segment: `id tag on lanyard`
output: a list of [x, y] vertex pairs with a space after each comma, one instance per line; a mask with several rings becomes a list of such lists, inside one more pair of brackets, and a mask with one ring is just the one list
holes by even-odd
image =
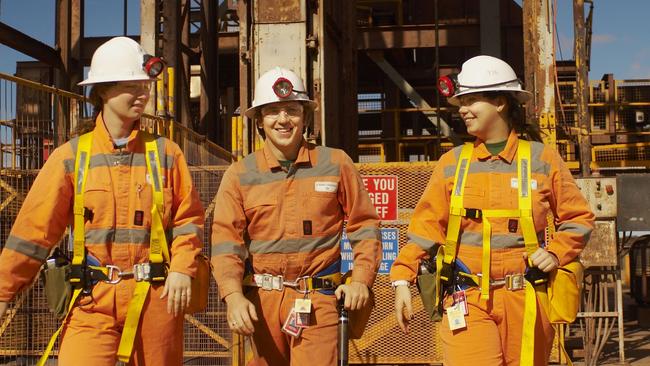
[[297, 314], [294, 309], [292, 309], [284, 323], [281, 331], [297, 339], [301, 335], [303, 328], [297, 325]]
[[465, 316], [459, 304], [457, 304], [447, 308], [446, 312], [449, 326], [452, 331], [466, 328]]
[[310, 324], [311, 310], [312, 304], [310, 299], [305, 298], [303, 299], [296, 299], [293, 310], [296, 314], [296, 325], [302, 328], [308, 327]]
[[454, 292], [452, 295], [453, 301], [453, 305], [458, 305], [462, 311], [465, 316], [468, 315], [469, 309], [467, 303], [465, 290], [461, 290], [461, 291]]

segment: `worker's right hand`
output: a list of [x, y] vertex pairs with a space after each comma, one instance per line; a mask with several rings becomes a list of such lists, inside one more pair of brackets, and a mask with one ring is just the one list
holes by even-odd
[[403, 332], [407, 334], [410, 332], [409, 327], [409, 322], [414, 318], [412, 307], [412, 302], [410, 288], [406, 285], [400, 285], [395, 288], [395, 313], [397, 320], [398, 325]]
[[0, 301], [0, 320], [3, 317], [8, 308], [8, 302], [2, 301]]
[[233, 292], [224, 299], [227, 305], [227, 318], [230, 329], [234, 332], [241, 335], [248, 336], [252, 335], [254, 332], [254, 328], [253, 321], [258, 321], [258, 317], [254, 306], [241, 292]]

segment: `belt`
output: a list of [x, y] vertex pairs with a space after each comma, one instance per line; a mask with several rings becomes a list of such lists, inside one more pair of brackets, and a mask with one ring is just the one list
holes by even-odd
[[[496, 279], [490, 279], [490, 288], [496, 288], [505, 287], [509, 291], [517, 291], [525, 288], [525, 274], [507, 274], [504, 278]], [[474, 275], [462, 272], [458, 272], [455, 281], [458, 286], [481, 287], [482, 278], [481, 274]]]
[[306, 294], [312, 291], [319, 290], [333, 290], [340, 285], [342, 276], [339, 272], [332, 274], [318, 277], [306, 276], [299, 277], [293, 281], [286, 281], [282, 275], [260, 274], [247, 275], [243, 282], [243, 286], [258, 287], [268, 291], [274, 290], [279, 291], [283, 291], [285, 287], [291, 288], [302, 294]]
[[[133, 266], [131, 271], [122, 271], [119, 266], [111, 265], [107, 265], [103, 267], [97, 266], [88, 266], [89, 270], [93, 274], [92, 278], [96, 280], [100, 280], [106, 283], [112, 284], [116, 284], [125, 278], [134, 278], [136, 282], [147, 281], [152, 282], [161, 281], [160, 277], [154, 275], [161, 270], [157, 267], [164, 266], [163, 262], [159, 264], [153, 263], [146, 263], [140, 263]], [[162, 270], [166, 275], [166, 270]]]

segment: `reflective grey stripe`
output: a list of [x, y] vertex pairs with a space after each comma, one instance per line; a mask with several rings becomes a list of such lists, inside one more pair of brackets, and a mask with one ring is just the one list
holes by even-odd
[[348, 232], [347, 235], [351, 245], [353, 247], [361, 241], [364, 240], [381, 240], [381, 233], [379, 228], [375, 227], [364, 227], [353, 232]]
[[5, 244], [5, 249], [10, 249], [27, 256], [40, 262], [44, 262], [47, 258], [49, 254], [49, 249], [38, 244], [34, 242], [29, 241], [13, 236], [9, 236]]
[[78, 136], [69, 140], [70, 146], [72, 151], [72, 155], [75, 156], [76, 156], [79, 140], [79, 136]]
[[520, 183], [522, 197], [528, 197], [529, 195], [528, 169], [528, 165], [529, 161], [526, 159], [521, 159], [521, 185]]
[[161, 184], [160, 180], [159, 171], [157, 163], [156, 156], [154, 151], [150, 151], [149, 153], [148, 151], [149, 158], [149, 162], [151, 169], [151, 174], [152, 176], [150, 177], [154, 184], [154, 189], [156, 192], [160, 192], [161, 188]]
[[211, 247], [211, 256], [219, 255], [224, 254], [235, 254], [243, 261], [248, 258], [248, 252], [245, 246], [241, 244], [233, 242], [222, 242], [217, 244], [213, 244]]
[[[512, 234], [513, 235], [503, 234], [493, 234], [491, 237], [491, 248], [511, 248], [524, 247], [525, 245], [523, 236]], [[483, 237], [482, 233], [472, 232], [463, 232], [460, 239], [460, 243], [464, 245], [478, 246], [482, 246]], [[538, 234], [538, 241], [543, 242], [543, 231]]]
[[[311, 167], [305, 166], [301, 164], [297, 165], [297, 169], [294, 175], [295, 179], [300, 179], [316, 177], [333, 176], [337, 177], [340, 176], [340, 166], [331, 162], [331, 154], [332, 150], [327, 147], [315, 147], [319, 153], [318, 162], [315, 166]], [[287, 178], [287, 173], [281, 170], [262, 172], [257, 168], [257, 160], [258, 154], [253, 154], [243, 159], [243, 163], [247, 171], [239, 176], [241, 186], [261, 185], [283, 180]], [[260, 153], [259, 156], [264, 157]]]
[[567, 232], [582, 235], [583, 239], [585, 242], [589, 240], [592, 230], [592, 229], [586, 226], [577, 223], [571, 222], [564, 222], [557, 228], [557, 232]]
[[203, 236], [203, 229], [201, 226], [191, 223], [190, 223], [172, 228], [171, 232], [172, 240], [182, 235], [190, 235], [195, 234], [202, 242]]
[[147, 229], [87, 229], [85, 235], [86, 244], [90, 245], [93, 244], [105, 244], [109, 243], [116, 244], [144, 244], [148, 245], [150, 241], [149, 230]]
[[77, 180], [76, 184], [77, 186], [75, 192], [81, 192], [84, 180], [86, 161], [88, 153], [84, 151], [82, 151], [81, 153], [80, 151], [79, 171], [77, 176]]
[[462, 193], [464, 186], [465, 172], [467, 168], [469, 161], [468, 159], [463, 159], [460, 163], [458, 171], [458, 177], [456, 183], [455, 181], [455, 186], [454, 195], [459, 197]]
[[[117, 161], [131, 166], [137, 167], [141, 166], [146, 167], [145, 153], [122, 154], [117, 153], [115, 154], [98, 154], [92, 155], [89, 165], [89, 169], [100, 167], [111, 166]], [[173, 167], [174, 159], [173, 155], [159, 155], [162, 167], [166, 169], [170, 169]], [[67, 173], [74, 173], [74, 159], [67, 159], [63, 162], [66, 172]]]
[[431, 251], [436, 245], [438, 245], [435, 241], [429, 240], [417, 235], [410, 232], [407, 233], [408, 242], [412, 242], [416, 244], [424, 250], [428, 252], [432, 252]]
[[[502, 160], [475, 161], [470, 164], [468, 175], [476, 173], [508, 173], [517, 174], [516, 159], [510, 164]], [[532, 161], [531, 175], [533, 173], [543, 174], [548, 176], [550, 171], [550, 165], [547, 163], [537, 159]], [[445, 178], [453, 178], [455, 175], [456, 166], [452, 166], [450, 165], [443, 168]]]
[[309, 252], [320, 249], [326, 249], [338, 246], [339, 245], [340, 235], [330, 236], [332, 237], [310, 238], [303, 238], [281, 239], [268, 241], [264, 240], [252, 240], [249, 247], [250, 253], [266, 254], [275, 253], [288, 253]]

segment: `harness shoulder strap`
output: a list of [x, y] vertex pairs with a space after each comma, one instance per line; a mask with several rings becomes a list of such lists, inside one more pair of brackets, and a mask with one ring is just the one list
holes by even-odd
[[525, 246], [527, 252], [530, 257], [537, 249], [539, 245], [532, 215], [532, 198], [531, 175], [531, 145], [529, 141], [523, 140], [519, 140], [517, 159], [518, 189], [518, 202], [520, 213], [520, 219]]
[[84, 194], [87, 177], [90, 163], [93, 132], [89, 132], [80, 136], [79, 138], [75, 161], [74, 186], [74, 193], [73, 212], [74, 216], [73, 227], [73, 255], [72, 264], [73, 269], [70, 279], [71, 283], [79, 284], [81, 281], [81, 272], [76, 273], [75, 268], [80, 268], [85, 259], [85, 219], [84, 215], [85, 211]]
[[464, 211], [463, 200], [464, 189], [474, 148], [473, 143], [465, 143], [461, 150], [456, 169], [453, 188], [451, 194], [450, 210], [449, 215], [447, 233], [444, 248], [444, 263], [449, 264], [453, 263], [456, 257], [462, 216]]

